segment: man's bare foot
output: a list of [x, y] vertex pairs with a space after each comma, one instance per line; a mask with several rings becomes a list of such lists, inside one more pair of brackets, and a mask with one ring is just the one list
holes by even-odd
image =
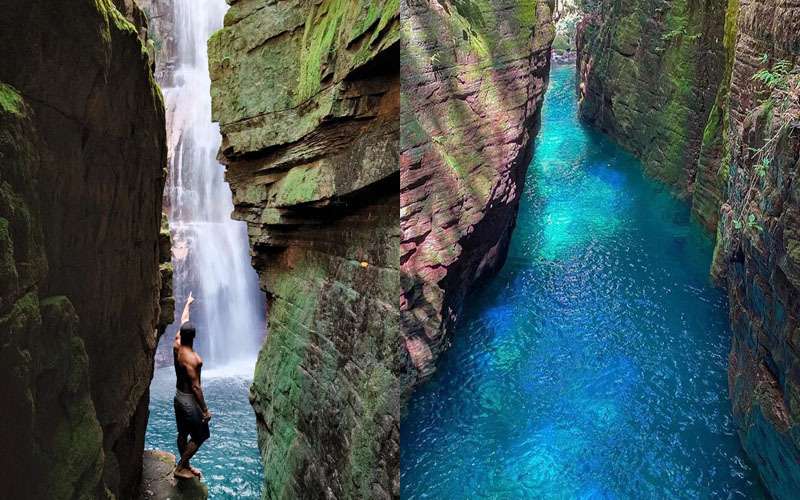
[[189, 468], [193, 475], [198, 477], [202, 477], [202, 472], [198, 469], [190, 465]]
[[181, 466], [177, 466], [173, 474], [176, 478], [187, 479], [191, 479], [195, 477], [195, 476], [190, 469]]

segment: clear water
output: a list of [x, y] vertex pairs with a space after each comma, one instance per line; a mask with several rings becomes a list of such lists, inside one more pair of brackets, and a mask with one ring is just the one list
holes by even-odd
[[[228, 7], [224, 0], [175, 0], [169, 4], [175, 21], [176, 58], [173, 79], [162, 83], [167, 109], [167, 133], [169, 140], [169, 167], [167, 203], [172, 234], [172, 253], [174, 290], [177, 304], [175, 322], [161, 339], [160, 360], [170, 365], [157, 370], [151, 385], [150, 412], [145, 441], [145, 448], [166, 450], [178, 455], [173, 404], [175, 382], [171, 348], [186, 298], [191, 292], [196, 299], [191, 319], [199, 329], [194, 347], [204, 359], [203, 384], [205, 398], [214, 416], [211, 422], [211, 436], [191, 462], [202, 470], [212, 499], [237, 499], [260, 498], [263, 472], [257, 444], [255, 416], [248, 400], [248, 392], [259, 344], [265, 332], [264, 294], [259, 290], [257, 275], [251, 267], [246, 224], [229, 218], [233, 209], [231, 191], [224, 179], [224, 168], [215, 160], [221, 140], [218, 126], [211, 121], [210, 81], [206, 44], [212, 32], [220, 28]], [[155, 16], [152, 21], [157, 24], [160, 18]]]
[[[203, 471], [204, 481], [209, 487], [209, 499], [260, 499], [263, 476], [263, 470], [257, 445], [255, 416], [248, 400], [248, 389], [252, 376], [210, 372], [203, 376], [204, 395], [213, 414], [210, 424], [211, 438], [202, 445], [191, 464]], [[172, 367], [157, 369], [151, 387], [150, 414], [146, 436], [145, 448], [166, 450], [178, 456], [173, 405], [173, 398], [175, 391], [175, 375]]]
[[733, 427], [727, 395], [726, 365], [730, 339], [725, 298], [707, 279], [713, 243], [690, 218], [688, 206], [672, 197], [664, 187], [644, 177], [638, 161], [577, 120], [573, 67], [554, 67], [543, 111], [543, 122], [530, 168], [508, 260], [498, 277], [470, 299], [449, 351], [441, 357], [436, 375], [414, 393], [401, 426], [401, 493], [403, 498], [760, 498], [764, 495], [753, 471], [746, 461]]

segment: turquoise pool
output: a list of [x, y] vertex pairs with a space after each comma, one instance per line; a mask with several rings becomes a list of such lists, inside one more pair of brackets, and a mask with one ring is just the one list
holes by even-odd
[[497, 277], [468, 301], [450, 349], [440, 359], [437, 373], [414, 393], [401, 426], [401, 496], [408, 499], [437, 498], [762, 498], [764, 494], [742, 451], [733, 426], [727, 394], [726, 367], [730, 338], [726, 297], [708, 281], [713, 241], [690, 217], [688, 205], [671, 196], [666, 187], [645, 177], [638, 161], [577, 119], [573, 67], [554, 67], [543, 110], [541, 131], [537, 139], [507, 263]]

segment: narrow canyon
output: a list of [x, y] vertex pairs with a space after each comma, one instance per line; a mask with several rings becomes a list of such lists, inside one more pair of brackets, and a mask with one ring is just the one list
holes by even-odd
[[[57, 2], [0, 0], [0, 398], [4, 407], [0, 438], [0, 496], [14, 499], [265, 498], [666, 497], [795, 498], [800, 481], [800, 0], [74, 0]], [[211, 420], [211, 438], [193, 461], [206, 475], [183, 483], [173, 479], [175, 443], [173, 340], [190, 296]]]
[[[507, 419], [512, 429], [529, 419], [541, 420], [550, 409], [510, 418], [507, 413], [521, 410], [504, 405], [518, 389], [534, 390], [549, 373], [545, 367], [526, 374], [540, 380], [514, 385], [506, 363], [533, 362], [538, 351], [525, 343], [539, 326], [547, 310], [577, 300], [590, 284], [548, 306], [537, 305], [549, 292], [532, 282], [554, 279], [546, 264], [562, 270], [577, 249], [584, 248], [580, 262], [601, 257], [604, 233], [618, 246], [620, 234], [641, 230], [640, 242], [659, 242], [653, 224], [678, 234], [659, 251], [682, 255], [686, 244], [697, 248], [674, 265], [694, 269], [690, 281], [702, 275], [727, 293], [727, 320], [719, 323], [719, 305], [710, 314], [715, 323], [700, 327], [691, 342], [711, 342], [694, 356], [718, 356], [724, 339], [725, 364], [688, 358], [673, 378], [692, 382], [713, 364], [715, 412], [732, 413], [739, 444], [724, 443], [729, 461], [741, 446], [758, 480], [744, 472], [742, 486], [719, 485], [719, 492], [763, 487], [773, 498], [791, 498], [800, 478], [795, 422], [800, 416], [797, 400], [797, 334], [800, 311], [798, 235], [799, 100], [800, 6], [790, 2], [609, 0], [572, 2], [487, 2], [469, 0], [443, 3], [409, 2], [402, 7], [402, 67], [403, 108], [401, 114], [401, 331], [408, 355], [403, 378], [404, 405], [401, 470], [402, 497], [503, 491], [516, 494], [543, 493], [547, 481], [519, 476], [514, 487], [501, 482], [510, 473], [533, 474], [546, 462], [553, 471], [561, 459], [536, 455], [537, 442], [505, 468], [497, 454], [484, 482], [458, 482], [438, 475], [444, 462], [453, 470], [472, 459], [471, 474], [479, 469], [482, 455], [511, 444], [516, 433], [508, 429], [494, 449], [492, 433]], [[581, 208], [582, 200], [594, 195], [584, 178], [569, 198], [559, 199], [561, 187], [577, 180], [568, 176], [551, 185], [560, 168], [577, 176], [563, 159], [577, 153], [590, 174], [619, 190], [622, 182], [652, 194], [652, 207], [661, 203], [660, 184], [680, 204], [664, 201], [663, 214], [631, 213], [616, 230], [613, 219], [597, 227], [596, 206]], [[573, 85], [581, 126], [564, 123], [561, 115], [550, 114], [557, 131], [536, 138], [545, 94], [554, 28], [562, 19], [576, 19], [574, 82], [558, 67], [558, 85]], [[681, 330], [667, 334], [662, 352], [626, 352], [605, 367], [632, 372], [618, 378], [607, 372], [608, 383], [627, 384], [652, 360], [677, 364], [667, 345], [682, 336]], [[581, 477], [593, 491], [624, 491], [631, 486], [600, 474]], [[548, 157], [563, 139], [558, 134], [588, 135], [589, 142]], [[707, 290], [681, 307], [693, 308], [702, 303], [724, 304], [704, 282], [695, 284]], [[534, 428], [522, 440], [536, 433], [557, 450], [560, 442], [551, 427]], [[639, 159], [633, 164], [587, 126], [599, 131]], [[552, 107], [571, 108], [560, 88], [552, 88]], [[475, 412], [495, 418], [482, 435], [479, 418], [462, 420]], [[656, 274], [640, 293], [669, 294], [671, 286], [645, 291], [659, 279]], [[514, 312], [513, 288], [519, 286], [523, 310]], [[576, 352], [550, 346], [552, 356], [577, 356]], [[621, 298], [615, 293], [598, 307], [611, 309]], [[618, 202], [598, 198], [597, 204], [619, 211]], [[676, 305], [672, 299], [656, 306], [668, 314]], [[616, 411], [632, 411], [631, 403], [618, 400]], [[569, 279], [592, 279], [602, 267]], [[598, 160], [613, 168], [595, 174]], [[636, 170], [657, 181], [636, 181]], [[646, 429], [650, 422], [632, 422], [633, 429]], [[607, 333], [600, 317], [592, 329]], [[459, 460], [435, 459], [439, 452]], [[641, 306], [622, 299], [623, 308]], [[561, 213], [560, 203], [576, 207]], [[683, 412], [677, 399], [671, 412]], [[531, 455], [532, 466], [518, 465]], [[583, 248], [581, 233], [592, 241]], [[571, 382], [562, 372], [560, 385]], [[639, 278], [651, 271], [645, 264]], [[645, 217], [642, 227], [630, 226]]]

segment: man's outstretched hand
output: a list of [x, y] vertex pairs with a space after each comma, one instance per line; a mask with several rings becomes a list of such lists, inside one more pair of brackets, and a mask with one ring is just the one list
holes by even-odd
[[181, 318], [181, 325], [187, 323], [190, 319], [190, 309], [191, 305], [194, 301], [193, 295], [191, 291], [190, 292], [183, 310]]

